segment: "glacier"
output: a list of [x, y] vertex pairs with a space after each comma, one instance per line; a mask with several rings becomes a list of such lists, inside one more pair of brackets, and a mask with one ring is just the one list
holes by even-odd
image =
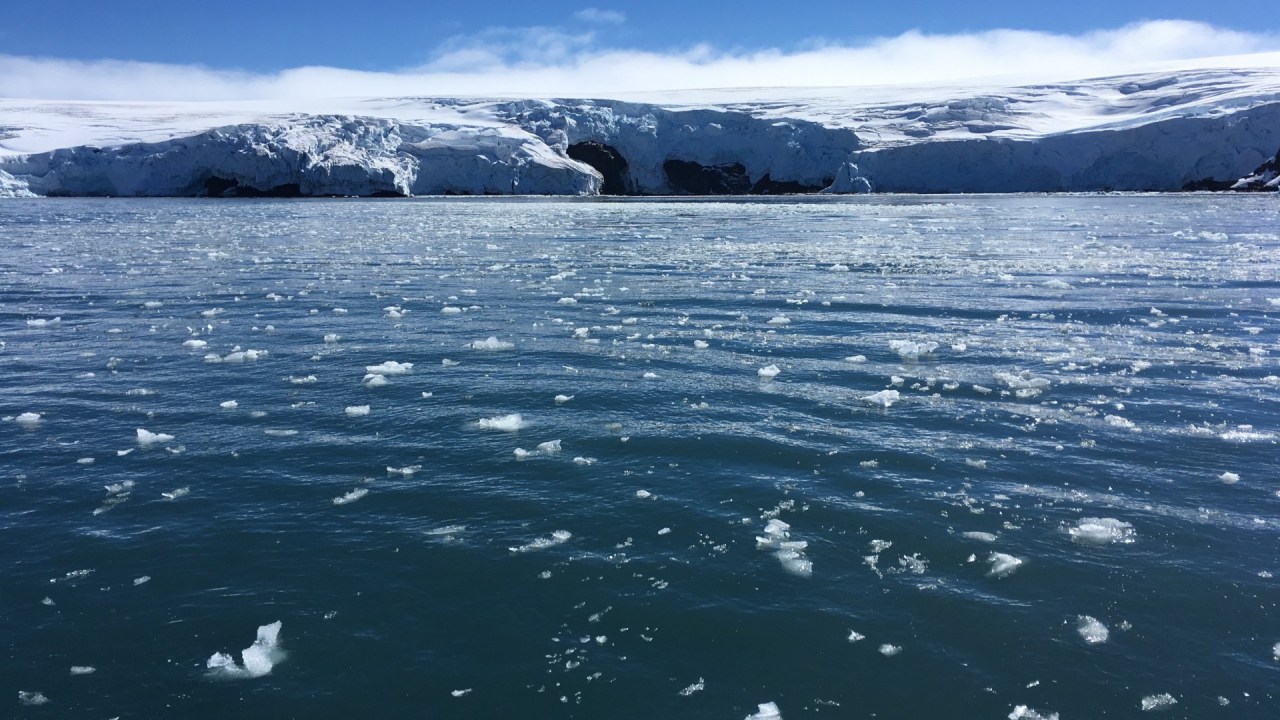
[[1280, 182], [1280, 62], [1261, 62], [1255, 55], [1230, 65], [1032, 85], [973, 84], [966, 86], [733, 89], [637, 94], [613, 99], [491, 98], [361, 98], [282, 101], [138, 103], [0, 99], [0, 197], [65, 196], [164, 196], [251, 197], [469, 195], [700, 195], [893, 192], [912, 193], [1082, 191], [1279, 190]]

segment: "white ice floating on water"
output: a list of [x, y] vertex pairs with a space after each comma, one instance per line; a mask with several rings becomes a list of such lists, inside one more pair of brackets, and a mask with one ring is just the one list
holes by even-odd
[[60, 326], [61, 320], [60, 316], [49, 319], [40, 318], [38, 319], [28, 319], [26, 322], [27, 327], [32, 328], [48, 328]]
[[764, 380], [772, 380], [781, 372], [780, 368], [775, 364], [771, 364], [757, 370], [758, 377]]
[[1273, 659], [1278, 662], [1280, 662], [1280, 642], [1277, 642], [1273, 647]]
[[989, 567], [987, 575], [994, 578], [1004, 578], [1014, 573], [1020, 566], [1024, 564], [1023, 560], [1014, 556], [1009, 554], [996, 552], [991, 554], [987, 560]]
[[491, 336], [484, 340], [473, 341], [468, 346], [474, 350], [494, 352], [509, 350], [514, 348], [514, 344], [510, 342], [502, 341], [494, 336]]
[[901, 359], [906, 362], [913, 362], [918, 361], [921, 356], [930, 354], [939, 347], [938, 343], [931, 341], [919, 342], [908, 340], [891, 340], [888, 347], [893, 351], [898, 354]]
[[544, 442], [539, 444], [534, 451], [529, 451], [522, 448], [516, 448], [513, 452], [517, 459], [522, 460], [539, 455], [552, 455], [560, 453], [562, 449], [560, 439]]
[[571, 395], [558, 394], [554, 398], [554, 402], [558, 405], [562, 405], [574, 399], [575, 396]]
[[49, 700], [44, 694], [38, 691], [25, 691], [19, 690], [18, 695], [19, 703], [26, 706], [38, 706], [46, 704]]
[[759, 703], [757, 712], [747, 716], [743, 720], [782, 720], [780, 710], [777, 704], [773, 702]]
[[399, 362], [389, 360], [377, 365], [366, 366], [366, 372], [371, 375], [394, 376], [409, 374], [414, 366], [413, 362]]
[[345, 407], [344, 412], [347, 417], [363, 417], [369, 415], [370, 411], [370, 405], [361, 405], [359, 406], [349, 406]]
[[164, 499], [172, 501], [184, 496], [190, 493], [190, 487], [182, 487], [174, 490], [160, 493]]
[[15, 417], [13, 421], [20, 426], [26, 429], [33, 429], [39, 426], [42, 420], [42, 416], [40, 413], [28, 412], [24, 412]]
[[887, 409], [900, 400], [900, 394], [898, 390], [887, 389], [861, 398], [866, 402]]
[[386, 386], [388, 382], [385, 375], [373, 373], [368, 373], [362, 379], [362, 385], [369, 388], [381, 387]]
[[812, 573], [812, 562], [806, 557], [804, 552], [807, 547], [807, 542], [790, 540], [790, 525], [779, 519], [773, 518], [768, 521], [762, 536], [756, 536], [757, 545], [758, 549], [767, 549], [772, 550], [784, 569], [793, 574], [803, 577], [809, 577]]
[[1166, 710], [1177, 704], [1178, 700], [1170, 694], [1164, 692], [1163, 694], [1144, 696], [1140, 702], [1140, 706], [1143, 711], [1161, 711]]
[[901, 653], [903, 648], [900, 646], [886, 643], [879, 646], [878, 651], [879, 652], [886, 657], [892, 657]]
[[138, 444], [143, 447], [148, 447], [154, 444], [170, 442], [175, 439], [173, 435], [162, 433], [156, 433], [140, 428], [136, 429], [136, 440]]
[[1093, 545], [1104, 545], [1114, 543], [1120, 543], [1127, 544], [1135, 541], [1136, 533], [1132, 524], [1113, 518], [1090, 518], [1082, 518], [1075, 527], [1071, 528], [1067, 531], [1075, 542]]
[[194, 350], [206, 348], [208, 344], [207, 341], [198, 339], [189, 339], [183, 343], [183, 347]]
[[96, 668], [92, 666], [71, 666], [69, 674], [73, 676], [80, 676], [96, 673]]
[[238, 408], [238, 402], [235, 400], [228, 400], [220, 403], [219, 407], [228, 410], [232, 410]]
[[356, 501], [366, 496], [369, 491], [367, 488], [357, 488], [340, 496], [333, 498], [332, 503], [336, 505], [345, 505]]
[[1078, 617], [1077, 622], [1077, 631], [1087, 644], [1094, 645], [1105, 643], [1109, 638], [1109, 630], [1102, 622], [1091, 616], [1083, 615]]
[[1218, 479], [1225, 484], [1232, 485], [1238, 483], [1241, 479], [1239, 474], [1232, 472], [1223, 472]]
[[528, 426], [519, 413], [510, 414], [488, 418], [483, 418], [477, 421], [477, 425], [480, 429], [501, 431], [508, 432], [514, 432]]
[[1030, 399], [1038, 396], [1051, 386], [1051, 381], [1047, 378], [1033, 376], [1029, 371], [1024, 370], [1017, 372], [999, 372], [993, 374], [993, 379], [1014, 391], [1017, 398], [1024, 399]]
[[211, 656], [206, 664], [209, 676], [221, 679], [244, 679], [261, 677], [270, 673], [272, 669], [286, 658], [286, 654], [279, 644], [279, 635], [282, 625], [281, 620], [257, 628], [257, 638], [251, 646], [241, 652], [242, 664], [236, 662], [231, 655], [219, 652]]
[[1020, 705], [1015, 707], [1011, 713], [1007, 716], [1009, 720], [1059, 720], [1059, 715], [1053, 712], [1045, 713], [1030, 708], [1024, 705]]
[[511, 553], [523, 553], [536, 551], [545, 549], [568, 542], [572, 537], [572, 533], [564, 530], [556, 530], [549, 537], [539, 538], [532, 541], [524, 545], [508, 547]]

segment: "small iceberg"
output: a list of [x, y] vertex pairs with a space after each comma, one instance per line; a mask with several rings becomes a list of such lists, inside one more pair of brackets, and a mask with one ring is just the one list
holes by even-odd
[[221, 679], [244, 679], [261, 677], [270, 673], [274, 666], [286, 659], [286, 653], [279, 647], [279, 635], [282, 625], [281, 620], [257, 628], [257, 638], [251, 646], [241, 652], [242, 664], [237, 663], [231, 655], [219, 652], [211, 656], [206, 664], [209, 676]]
[[502, 341], [493, 336], [484, 340], [474, 341], [468, 345], [472, 350], [489, 351], [504, 351], [514, 348], [514, 344], [509, 342]]
[[156, 443], [161, 443], [170, 442], [175, 439], [173, 435], [162, 433], [154, 433], [144, 429], [136, 429], [137, 442], [140, 446], [147, 447]]
[[781, 372], [779, 367], [775, 364], [771, 364], [758, 370], [757, 373], [759, 378], [766, 380], [772, 380]]
[[377, 365], [366, 366], [366, 373], [373, 375], [392, 376], [409, 374], [414, 366], [414, 363], [408, 362], [403, 363], [394, 361], [386, 361]]
[[520, 414], [516, 413], [488, 418], [483, 418], [478, 421], [477, 425], [480, 429], [504, 431], [509, 432], [515, 432], [527, 426]]

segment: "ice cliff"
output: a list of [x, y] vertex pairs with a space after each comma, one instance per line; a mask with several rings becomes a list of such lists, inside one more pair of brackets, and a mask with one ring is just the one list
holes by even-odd
[[1280, 68], [1229, 67], [1028, 86], [923, 87], [682, 91], [621, 100], [539, 99], [374, 98], [288, 103], [82, 103], [0, 99], [0, 198], [39, 195], [142, 196], [395, 196], [441, 194], [749, 194], [809, 192], [990, 192], [1222, 189], [1276, 190], [1280, 141]]

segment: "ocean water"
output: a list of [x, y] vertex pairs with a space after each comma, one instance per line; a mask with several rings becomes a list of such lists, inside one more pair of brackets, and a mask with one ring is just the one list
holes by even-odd
[[0, 203], [0, 607], [2, 716], [28, 718], [748, 718], [852, 718], [1280, 718], [1280, 211], [1274, 197], [1124, 195], [675, 201], [432, 200], [386, 201], [11, 200]]

